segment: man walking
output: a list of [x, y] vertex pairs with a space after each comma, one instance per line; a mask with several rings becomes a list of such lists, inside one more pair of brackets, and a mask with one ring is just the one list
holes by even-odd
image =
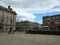
[[11, 34], [12, 30], [12, 27], [10, 27], [10, 31], [9, 29], [8, 34]]

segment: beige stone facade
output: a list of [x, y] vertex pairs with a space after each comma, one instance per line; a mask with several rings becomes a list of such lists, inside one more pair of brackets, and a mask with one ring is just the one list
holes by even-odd
[[52, 25], [60, 25], [60, 14], [56, 15], [50, 16], [44, 16], [43, 19], [43, 25], [47, 26]]
[[60, 34], [60, 14], [55, 14], [57, 15], [49, 16], [44, 16], [43, 19], [43, 26], [42, 29], [43, 27], [45, 31], [53, 31], [57, 33], [58, 31]]
[[12, 27], [12, 29], [15, 28], [16, 19], [16, 15], [17, 15], [15, 11], [12, 10], [12, 7], [11, 9], [9, 5], [8, 8], [6, 8], [2, 6], [0, 6], [0, 30], [6, 31], [10, 30], [10, 27]]
[[[34, 31], [41, 27], [42, 26], [40, 25], [38, 25], [38, 23], [26, 21], [21, 21], [23, 22], [17, 22], [16, 25], [16, 29], [18, 30], [27, 31], [25, 30], [30, 30]], [[37, 26], [41, 26], [39, 27]]]

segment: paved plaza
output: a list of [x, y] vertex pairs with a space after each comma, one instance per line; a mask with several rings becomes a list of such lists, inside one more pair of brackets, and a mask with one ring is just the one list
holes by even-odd
[[0, 45], [60, 45], [60, 36], [58, 35], [50, 35], [38, 34], [30, 34], [18, 33], [10, 34], [10, 35], [7, 33], [0, 33]]

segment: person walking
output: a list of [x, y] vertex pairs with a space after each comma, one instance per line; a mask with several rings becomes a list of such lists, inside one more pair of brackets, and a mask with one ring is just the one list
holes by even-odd
[[10, 31], [9, 29], [8, 34], [11, 34], [12, 32], [12, 27], [10, 27]]
[[13, 28], [12, 32], [14, 35], [14, 32], [16, 32], [15, 28]]

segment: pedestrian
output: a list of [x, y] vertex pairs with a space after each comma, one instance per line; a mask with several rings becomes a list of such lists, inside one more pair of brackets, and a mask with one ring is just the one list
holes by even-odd
[[15, 28], [13, 28], [12, 32], [14, 35], [14, 32], [16, 32]]
[[12, 30], [12, 27], [10, 27], [10, 31], [9, 29], [8, 34], [11, 34]]

